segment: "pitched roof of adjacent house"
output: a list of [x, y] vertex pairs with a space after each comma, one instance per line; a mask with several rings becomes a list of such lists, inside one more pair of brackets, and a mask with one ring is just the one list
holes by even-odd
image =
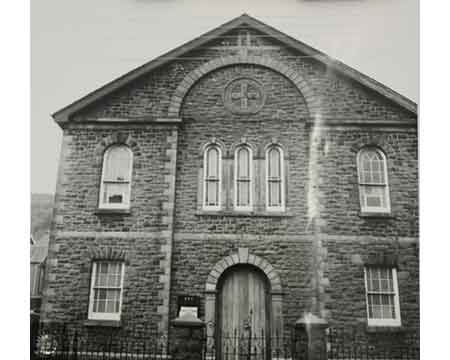
[[78, 100], [54, 113], [52, 116], [58, 122], [66, 122], [71, 115], [87, 106], [138, 78], [184, 54], [207, 43], [213, 38], [220, 37], [231, 30], [244, 25], [255, 29], [275, 39], [289, 47], [304, 53], [322, 63], [331, 69], [369, 88], [414, 114], [417, 114], [417, 104], [409, 99], [371, 78], [350, 67], [339, 61], [332, 58], [318, 50], [302, 42], [297, 40], [270, 26], [246, 14], [244, 14], [164, 54], [157, 58], [146, 63], [97, 89]]

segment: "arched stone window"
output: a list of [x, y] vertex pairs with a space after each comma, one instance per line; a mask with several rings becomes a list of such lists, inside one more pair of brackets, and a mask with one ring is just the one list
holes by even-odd
[[364, 148], [359, 151], [357, 156], [358, 174], [359, 189], [360, 197], [361, 211], [366, 212], [373, 212], [390, 213], [390, 206], [387, 171], [386, 156], [379, 148]]
[[284, 211], [285, 205], [285, 198], [284, 189], [285, 185], [284, 172], [284, 158], [282, 149], [276, 145], [271, 145], [266, 152], [266, 207], [268, 211]]
[[219, 210], [221, 205], [221, 148], [215, 144], [211, 144], [206, 147], [204, 153], [204, 165], [203, 170], [204, 176], [203, 180], [204, 184], [203, 189], [203, 209], [208, 210]]
[[130, 205], [130, 192], [131, 186], [132, 164], [133, 153], [129, 147], [125, 145], [112, 145], [104, 152], [102, 176], [100, 192], [99, 207], [105, 209], [127, 209]]
[[245, 145], [241, 145], [236, 149], [235, 154], [234, 184], [234, 202], [236, 210], [245, 210], [249, 211], [252, 210], [253, 202], [253, 158], [251, 148]]

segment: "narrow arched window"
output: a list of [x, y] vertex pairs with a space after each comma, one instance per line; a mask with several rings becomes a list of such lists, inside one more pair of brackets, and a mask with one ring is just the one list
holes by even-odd
[[361, 210], [367, 212], [390, 212], [390, 208], [388, 184], [386, 158], [384, 154], [381, 150], [374, 148], [366, 148], [359, 151], [357, 159], [358, 165], [358, 174]]
[[216, 210], [220, 209], [221, 185], [221, 152], [219, 147], [215, 145], [211, 145], [206, 148], [204, 155], [204, 198], [203, 207], [208, 210]]
[[250, 148], [246, 146], [241, 146], [237, 148], [235, 155], [235, 173], [234, 200], [235, 208], [238, 210], [251, 210], [252, 208], [252, 164], [252, 153]]
[[119, 209], [128, 208], [130, 203], [131, 173], [132, 175], [132, 152], [126, 145], [113, 145], [106, 150], [104, 155], [102, 177], [100, 193], [100, 208], [104, 208]]
[[267, 150], [266, 157], [266, 198], [267, 210], [274, 211], [283, 211], [285, 202], [284, 195], [284, 169], [283, 154], [281, 148], [277, 146], [272, 146]]

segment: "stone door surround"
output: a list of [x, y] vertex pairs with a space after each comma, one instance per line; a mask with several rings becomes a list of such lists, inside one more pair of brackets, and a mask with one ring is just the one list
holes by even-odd
[[209, 274], [207, 278], [205, 289], [205, 321], [207, 328], [207, 332], [209, 336], [213, 336], [217, 319], [216, 308], [216, 300], [218, 282], [222, 274], [230, 267], [240, 264], [246, 264], [254, 266], [260, 269], [266, 276], [270, 284], [271, 306], [271, 326], [272, 336], [282, 336], [283, 330], [282, 307], [282, 288], [280, 278], [274, 267], [266, 260], [249, 252], [248, 248], [239, 248], [237, 252], [228, 256], [217, 262]]

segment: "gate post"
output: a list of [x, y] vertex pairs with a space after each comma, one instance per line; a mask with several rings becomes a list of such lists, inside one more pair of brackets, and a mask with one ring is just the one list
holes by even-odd
[[40, 316], [39, 314], [34, 312], [35, 311], [31, 311], [30, 316], [30, 359], [34, 360], [36, 357], [35, 351], [36, 353], [37, 340], [39, 329]]
[[172, 347], [172, 358], [175, 360], [201, 360], [204, 349], [204, 343], [203, 328], [206, 324], [201, 320], [189, 313], [188, 313], [171, 321], [174, 328], [174, 343]]
[[305, 360], [327, 360], [326, 335], [325, 331], [328, 326], [327, 321], [314, 315], [309, 313], [304, 315], [303, 317], [296, 321], [295, 325], [298, 336], [300, 336], [301, 343], [305, 348], [306, 358]]

